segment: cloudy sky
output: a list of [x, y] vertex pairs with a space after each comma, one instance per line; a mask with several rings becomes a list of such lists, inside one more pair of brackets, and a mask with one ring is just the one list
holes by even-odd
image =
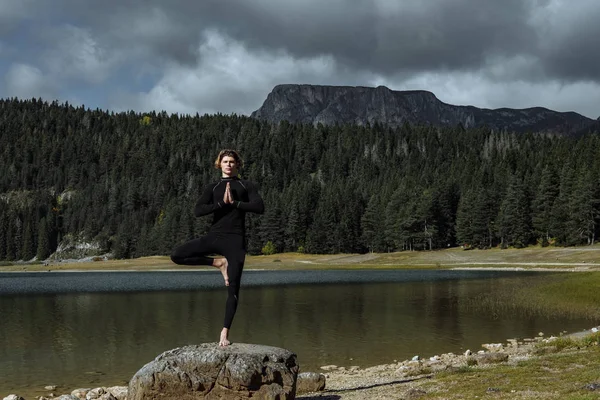
[[384, 85], [394, 90], [421, 89], [432, 91], [442, 102], [491, 108], [543, 106], [560, 111], [574, 111], [594, 119], [600, 116], [600, 8], [598, 0], [169, 0], [0, 0], [0, 97], [56, 99], [93, 108], [142, 111], [159, 110], [182, 113], [228, 113], [248, 114], [258, 108], [275, 85], [283, 83], [366, 86]]

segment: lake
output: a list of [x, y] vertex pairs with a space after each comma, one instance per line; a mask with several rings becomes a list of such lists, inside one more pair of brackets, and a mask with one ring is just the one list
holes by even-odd
[[[359, 366], [363, 367], [407, 359], [417, 355], [427, 357], [447, 352], [462, 353], [467, 349], [480, 350], [481, 343], [502, 342], [509, 338], [534, 337], [541, 331], [548, 335], [589, 328], [589, 320], [564, 316], [533, 315], [506, 310], [472, 306], [472, 300], [498, 290], [544, 279], [548, 274], [532, 272], [411, 270], [306, 270], [302, 271], [245, 271], [238, 310], [232, 328], [230, 339], [234, 342], [258, 343], [286, 348], [296, 352], [302, 371], [317, 371], [321, 365]], [[80, 387], [124, 385], [136, 371], [163, 351], [189, 344], [217, 341], [223, 320], [226, 292], [219, 271], [195, 271], [1, 273], [0, 278], [0, 396], [16, 393], [25, 396], [44, 395], [44, 385], [59, 385], [58, 393], [65, 393]]]

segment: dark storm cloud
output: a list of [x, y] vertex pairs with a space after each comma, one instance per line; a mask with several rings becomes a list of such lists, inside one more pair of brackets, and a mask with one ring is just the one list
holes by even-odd
[[[595, 117], [599, 112], [595, 105], [600, 97], [600, 8], [595, 0], [369, 0], [110, 0], [0, 0], [0, 61], [0, 74], [4, 75], [5, 87], [15, 94], [55, 93], [67, 99], [74, 92], [82, 93], [105, 90], [104, 97], [120, 108], [166, 109], [170, 111], [249, 112], [257, 108], [276, 83], [299, 83], [354, 85], [385, 85], [393, 89], [424, 89], [433, 91], [444, 101], [488, 107], [522, 107], [538, 105], [582, 112]], [[52, 88], [41, 86], [44, 81], [56, 82]]]
[[[321, 1], [308, 0], [297, 2], [274, 0], [245, 1], [239, 0], [174, 1], [167, 3], [155, 1], [105, 1], [91, 8], [74, 0], [64, 0], [75, 17], [96, 26], [103, 31], [108, 27], [112, 37], [130, 45], [136, 43], [152, 47], [156, 53], [184, 62], [193, 62], [197, 56], [195, 49], [201, 30], [208, 28], [217, 29], [252, 48], [276, 50], [284, 49], [296, 57], [312, 57], [329, 53], [342, 63], [384, 74], [405, 71], [416, 71], [424, 69], [478, 69], [489, 54], [510, 55], [523, 53], [535, 45], [536, 33], [526, 22], [533, 9], [523, 0], [438, 0], [423, 2], [335, 0]], [[161, 35], [144, 35], [140, 29], [145, 23], [160, 29], [162, 23], [169, 26]]]
[[[223, 20], [222, 24], [230, 35], [253, 46], [283, 48], [300, 57], [325, 53], [331, 54], [343, 63], [385, 74], [404, 71], [451, 69], [477, 69], [484, 63], [488, 54], [520, 54], [535, 40], [535, 33], [525, 22], [530, 11], [521, 0], [490, 1], [474, 0], [440, 0], [424, 2], [350, 2], [344, 1], [312, 2], [312, 8], [291, 10], [280, 3], [270, 2], [274, 9], [266, 10], [257, 8], [255, 3], [248, 2], [238, 15], [229, 13], [225, 10], [239, 8], [240, 1], [234, 0], [221, 1], [221, 9], [215, 17]], [[400, 7], [394, 4], [409, 4]]]
[[81, 24], [91, 27], [105, 46], [144, 49], [156, 57], [190, 65], [200, 56], [197, 51], [202, 32], [207, 29], [215, 29], [245, 44], [248, 48], [272, 51], [283, 50], [298, 58], [331, 55], [340, 63], [356, 69], [387, 75], [431, 71], [477, 71], [492, 60], [509, 59], [527, 55], [537, 61], [537, 71], [547, 72], [548, 76], [571, 80], [584, 79], [600, 79], [600, 53], [598, 39], [600, 35], [600, 8], [586, 0], [574, 4], [590, 8], [579, 16], [583, 20], [561, 19], [559, 15], [535, 24], [535, 17], [558, 2], [535, 0], [441, 0], [417, 1], [379, 0], [305, 0], [296, 2], [276, 0], [175, 0], [167, 3], [159, 0], [105, 0], [101, 2], [83, 2], [79, 0], [58, 0], [61, 6], [48, 9], [50, 13], [65, 13], [75, 25]]
[[568, 16], [558, 16], [552, 21], [551, 28], [547, 38], [542, 41], [541, 48], [539, 52], [541, 61], [550, 75], [566, 80], [588, 80], [600, 81], [600, 2], [594, 1], [593, 5], [583, 12]]

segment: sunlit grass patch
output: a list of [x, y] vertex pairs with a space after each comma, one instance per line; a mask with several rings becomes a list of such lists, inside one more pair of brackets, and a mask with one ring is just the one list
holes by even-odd
[[598, 340], [597, 336], [588, 337], [578, 340], [564, 340], [565, 345], [574, 344], [576, 347], [565, 349], [561, 352], [532, 358], [513, 365], [506, 364], [483, 368], [473, 367], [467, 367], [451, 372], [446, 372], [436, 375], [435, 382], [425, 383], [422, 387], [428, 394], [422, 399], [467, 399], [478, 398], [531, 399], [598, 399], [600, 392], [589, 390], [590, 384], [597, 383], [600, 379], [600, 346], [584, 344]]

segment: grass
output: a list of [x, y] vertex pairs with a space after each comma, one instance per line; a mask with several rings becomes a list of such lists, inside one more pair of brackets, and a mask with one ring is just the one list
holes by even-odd
[[466, 301], [462, 306], [476, 311], [480, 310], [491, 314], [496, 310], [503, 313], [508, 311], [519, 313], [526, 316], [540, 315], [545, 316], [553, 316], [560, 315], [564, 316], [586, 318], [597, 321], [600, 319], [600, 271], [588, 272], [551, 274], [533, 282], [528, 281], [521, 284], [509, 283], [505, 286], [498, 284], [491, 292], [474, 297]]
[[555, 345], [562, 343], [560, 352], [535, 357], [519, 362], [515, 365], [503, 364], [490, 367], [465, 367], [461, 369], [437, 374], [434, 380], [425, 383], [420, 387], [428, 393], [420, 399], [468, 399], [483, 398], [506, 399], [600, 399], [600, 389], [591, 390], [595, 387], [590, 385], [600, 383], [600, 358], [599, 333], [579, 339], [563, 338], [539, 346]]
[[[281, 253], [268, 256], [248, 256], [246, 260], [246, 268], [274, 269], [315, 269], [392, 268], [446, 269], [459, 267], [476, 268], [520, 268], [527, 269], [542, 268], [547, 269], [600, 270], [600, 245], [567, 248], [553, 247], [530, 247], [523, 249], [513, 249], [465, 250], [455, 248], [432, 251], [411, 251], [389, 253], [347, 254], [319, 255], [294, 253]], [[134, 259], [64, 263], [53, 262], [49, 265], [20, 263], [0, 263], [0, 271], [44, 271], [49, 269], [56, 270], [124, 270], [181, 269], [186, 267], [174, 265], [167, 256], [153, 256]]]

